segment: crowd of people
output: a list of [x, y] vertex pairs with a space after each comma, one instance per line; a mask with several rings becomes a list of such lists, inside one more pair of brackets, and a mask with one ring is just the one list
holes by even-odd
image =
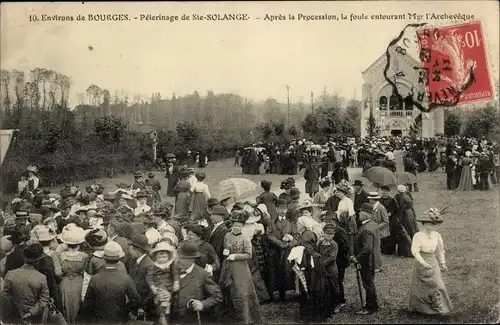
[[[433, 140], [418, 142], [370, 139], [338, 149], [335, 143], [327, 144], [328, 150], [312, 148], [303, 140], [296, 143], [301, 150], [300, 160], [288, 170], [287, 163], [280, 160], [265, 171], [294, 175], [295, 168], [304, 170], [306, 196], [296, 186], [294, 178], [288, 177], [279, 184], [282, 192], [276, 196], [269, 181], [261, 181], [262, 193], [255, 198], [232, 203], [230, 198], [214, 198], [204, 181], [206, 174], [177, 164], [174, 157], [170, 156], [166, 170], [167, 185], [165, 190], [152, 174], [135, 173], [133, 184], [118, 183], [115, 190], [97, 184], [81, 189], [68, 183], [58, 194], [40, 189], [37, 167], [29, 166], [19, 183], [19, 194], [3, 210], [1, 246], [2, 258], [0, 266], [2, 317], [4, 323], [36, 322], [67, 323], [115, 323], [141, 319], [161, 324], [174, 323], [220, 322], [263, 323], [261, 304], [293, 299], [299, 302], [299, 319], [309, 322], [322, 321], [342, 311], [347, 302], [344, 287], [345, 271], [352, 266], [360, 277], [367, 298], [359, 315], [369, 315], [380, 310], [374, 276], [383, 271], [382, 254], [415, 258], [409, 310], [432, 315], [448, 315], [452, 307], [440, 274], [446, 267], [443, 239], [433, 227], [443, 222], [443, 212], [431, 208], [422, 216], [416, 216], [410, 186], [399, 184], [393, 197], [389, 187], [381, 186], [377, 192], [367, 192], [362, 180], [349, 180], [348, 166], [359, 166], [365, 169], [380, 165], [396, 172], [393, 148], [402, 148], [405, 153], [404, 170], [416, 173], [436, 170], [442, 164], [448, 176], [448, 159], [434, 160], [432, 152], [440, 152], [442, 145]], [[458, 155], [457, 149], [465, 150], [459, 164], [462, 168], [458, 184], [459, 189], [473, 181], [467, 174], [482, 162], [474, 162], [472, 152], [481, 152], [485, 160], [498, 150], [494, 143], [467, 141], [470, 146], [458, 141], [444, 146], [449, 159]], [[285, 146], [285, 157], [294, 157], [291, 146]], [[249, 153], [264, 154], [271, 151], [249, 148]], [[427, 152], [426, 167], [420, 166], [422, 152]], [[161, 191], [174, 200], [174, 204], [166, 203]], [[487, 178], [495, 177], [497, 169], [491, 167]], [[418, 221], [424, 226], [419, 232]]]

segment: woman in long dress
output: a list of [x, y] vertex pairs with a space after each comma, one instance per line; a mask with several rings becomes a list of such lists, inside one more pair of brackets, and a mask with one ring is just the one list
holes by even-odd
[[445, 315], [451, 312], [452, 306], [445, 286], [441, 276], [441, 271], [447, 271], [444, 246], [442, 236], [432, 227], [443, 222], [440, 212], [435, 209], [429, 209], [424, 217], [417, 220], [422, 223], [423, 229], [415, 234], [413, 238], [411, 251], [415, 259], [410, 294], [409, 311], [430, 315]]
[[75, 324], [80, 307], [83, 282], [83, 277], [86, 263], [89, 257], [86, 253], [80, 251], [80, 244], [84, 243], [85, 233], [81, 227], [72, 227], [71, 224], [64, 228], [60, 239], [62, 243], [66, 244], [67, 250], [60, 253], [59, 257], [62, 273], [62, 279], [59, 285], [62, 301], [62, 313], [68, 324]]
[[293, 248], [288, 258], [294, 265], [293, 269], [297, 276], [297, 283], [300, 295], [299, 298], [299, 316], [302, 321], [313, 322], [324, 321], [332, 314], [335, 302], [333, 298], [334, 287], [328, 276], [328, 272], [325, 266], [323, 257], [316, 249], [318, 242], [323, 240], [323, 234], [322, 227], [310, 217], [303, 216], [298, 218], [297, 223], [297, 231], [299, 235], [298, 246]]
[[188, 216], [189, 214], [190, 196], [190, 192], [191, 186], [188, 180], [189, 173], [184, 170], [180, 172], [180, 176], [178, 181], [175, 186], [173, 191], [174, 191], [176, 197], [175, 206], [175, 214], [177, 215]]
[[398, 205], [398, 209], [395, 217], [397, 221], [399, 229], [396, 236], [397, 238], [397, 254], [401, 257], [411, 257], [412, 255], [411, 251], [412, 239], [418, 230], [418, 226], [415, 219], [415, 213], [411, 196], [407, 193], [407, 189], [405, 185], [400, 185], [397, 187], [398, 193], [394, 197]]
[[198, 182], [189, 190], [192, 192], [192, 197], [190, 203], [189, 209], [191, 213], [191, 218], [193, 221], [197, 221], [207, 214], [207, 208], [206, 203], [208, 199], [209, 199], [211, 195], [208, 186], [204, 182], [205, 177], [206, 179], [206, 174], [202, 172], [198, 172], [195, 176]]
[[470, 151], [466, 151], [465, 153], [465, 157], [462, 158], [460, 164], [462, 168], [461, 167], [461, 172], [460, 179], [458, 185], [457, 190], [464, 191], [469, 191], [473, 190], [472, 169], [471, 171], [472, 159], [469, 157], [471, 156], [471, 152]]
[[225, 234], [223, 255], [227, 258], [223, 261], [219, 283], [224, 295], [224, 299], [227, 308], [233, 311], [231, 318], [232, 322], [237, 322], [246, 324], [253, 323], [262, 323], [262, 316], [251, 272], [247, 262], [252, 258], [252, 246], [251, 239], [242, 234], [242, 230], [248, 216], [248, 212], [233, 212], [230, 218], [232, 224], [231, 231]]

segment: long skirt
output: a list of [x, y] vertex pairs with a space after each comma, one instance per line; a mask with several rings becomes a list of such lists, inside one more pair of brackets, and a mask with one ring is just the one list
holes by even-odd
[[177, 196], [177, 198], [175, 204], [175, 214], [185, 215], [189, 214], [190, 196], [189, 192], [180, 192]]
[[258, 263], [253, 259], [247, 261], [252, 275], [254, 285], [257, 295], [260, 304], [261, 303], [271, 300], [268, 290], [263, 278], [262, 273], [259, 267], [258, 268]]
[[[247, 261], [229, 261], [225, 260], [223, 264], [219, 281], [222, 289], [227, 306], [232, 311], [231, 316], [232, 322], [245, 323], [243, 324], [258, 323], [262, 323], [262, 316], [258, 299], [251, 272], [247, 263]], [[225, 286], [229, 279], [229, 286]]]
[[450, 313], [452, 309], [452, 305], [443, 281], [441, 277], [441, 272], [436, 258], [434, 253], [421, 253], [420, 254], [425, 261], [434, 268], [430, 270], [425, 269], [419, 262], [415, 260], [414, 265], [410, 294], [409, 311], [414, 312], [431, 315], [444, 315]]
[[67, 322], [71, 324], [75, 322], [80, 308], [82, 287], [83, 283], [83, 275], [71, 275], [69, 276], [64, 276], [60, 284], [59, 285], [62, 298], [62, 313]]
[[206, 198], [204, 193], [194, 193], [194, 194], [191, 199], [190, 203], [189, 210], [191, 213], [191, 218], [195, 221], [199, 220], [203, 216], [207, 214], [206, 203]]
[[462, 169], [460, 179], [458, 185], [457, 190], [464, 191], [469, 191], [473, 190], [473, 187], [472, 174], [470, 166], [463, 166]]

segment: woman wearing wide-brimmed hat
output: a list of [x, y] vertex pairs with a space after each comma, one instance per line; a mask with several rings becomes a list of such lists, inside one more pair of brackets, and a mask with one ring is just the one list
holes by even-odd
[[262, 323], [262, 316], [258, 299], [251, 272], [247, 263], [252, 257], [252, 246], [251, 239], [242, 234], [242, 229], [248, 218], [248, 213], [244, 212], [233, 212], [230, 218], [232, 224], [231, 231], [225, 234], [223, 256], [227, 257], [223, 262], [219, 279], [219, 283], [225, 299], [226, 307], [235, 312], [231, 321], [245, 323]]
[[33, 192], [38, 189], [40, 181], [37, 167], [32, 165], [27, 167], [26, 171], [28, 174], [28, 179], [27, 177], [28, 185], [28, 191]]
[[69, 224], [63, 228], [62, 232], [59, 238], [61, 242], [67, 246], [67, 249], [59, 254], [59, 258], [62, 274], [62, 279], [60, 283], [60, 288], [62, 304], [62, 312], [66, 320], [70, 324], [75, 324], [81, 303], [81, 295], [83, 283], [83, 276], [86, 264], [89, 258], [88, 254], [80, 251], [80, 246], [85, 240], [85, 233], [84, 229], [73, 224]]
[[452, 306], [445, 286], [441, 276], [441, 271], [447, 271], [443, 240], [439, 232], [436, 231], [434, 227], [444, 221], [441, 212], [437, 209], [431, 208], [425, 212], [421, 218], [417, 219], [422, 225], [423, 229], [415, 234], [413, 238], [411, 250], [415, 259], [410, 294], [409, 311], [414, 312], [431, 315], [445, 315], [451, 312]]

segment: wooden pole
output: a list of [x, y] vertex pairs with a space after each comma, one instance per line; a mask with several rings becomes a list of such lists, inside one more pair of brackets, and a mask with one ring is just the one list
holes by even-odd
[[314, 94], [311, 90], [310, 95], [311, 93], [311, 113], [314, 114], [314, 107], [313, 98]]

